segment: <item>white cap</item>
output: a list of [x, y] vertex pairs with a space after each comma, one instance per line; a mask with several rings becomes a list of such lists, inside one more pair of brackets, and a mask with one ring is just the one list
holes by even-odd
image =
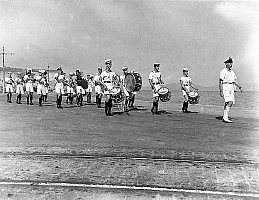
[[156, 63], [155, 61], [154, 66], [159, 66], [161, 64], [157, 62]]
[[185, 71], [189, 71], [188, 68], [183, 68], [182, 71], [184, 72]]
[[123, 69], [121, 70], [127, 70], [129, 68], [125, 66], [121, 68]]
[[110, 59], [106, 59], [105, 62], [105, 64], [111, 64], [112, 60]]

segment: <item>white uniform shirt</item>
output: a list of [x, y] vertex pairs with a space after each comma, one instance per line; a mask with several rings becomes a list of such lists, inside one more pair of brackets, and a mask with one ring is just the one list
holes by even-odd
[[96, 74], [94, 78], [95, 83], [96, 82], [100, 82], [101, 80], [101, 75], [97, 74]]
[[6, 84], [12, 84], [13, 83], [13, 79], [9, 77], [6, 77], [5, 80]]
[[226, 83], [224, 84], [229, 83], [235, 83], [236, 78], [237, 78], [233, 70], [230, 70], [230, 71], [226, 68], [224, 68], [224, 69], [220, 71], [220, 79], [223, 80], [223, 84]]
[[115, 72], [111, 72], [113, 71], [109, 72], [103, 71], [101, 74], [102, 81], [104, 82], [104, 83], [108, 81], [109, 82], [113, 82], [113, 81], [116, 76]]
[[157, 72], [153, 71], [149, 74], [149, 81], [150, 79], [152, 83], [155, 84], [160, 83], [161, 76], [161, 72]]
[[189, 77], [184, 77], [184, 76], [180, 78], [180, 82], [181, 80], [183, 84], [183, 86], [190, 86], [191, 84], [191, 78]]
[[64, 81], [65, 80], [65, 76], [61, 74], [60, 76], [57, 72], [54, 77], [54, 79], [58, 80], [56, 81], [60, 83]]
[[33, 81], [33, 75], [28, 75], [28, 74], [24, 76], [24, 81], [27, 83], [32, 83]]
[[22, 78], [18, 77], [15, 79], [16, 84], [22, 84], [23, 80]]

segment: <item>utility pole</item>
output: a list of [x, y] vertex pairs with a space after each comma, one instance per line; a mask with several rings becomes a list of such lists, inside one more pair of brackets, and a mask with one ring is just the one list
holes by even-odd
[[3, 56], [2, 62], [3, 60], [3, 64], [2, 68], [3, 66], [2, 70], [3, 74], [2, 73], [3, 83], [3, 95], [5, 92], [5, 55], [14, 55], [14, 53], [13, 52], [9, 53], [6, 53], [4, 47], [4, 45], [2, 51], [0, 54], [1, 55]]
[[48, 66], [48, 84], [49, 82], [49, 64]]

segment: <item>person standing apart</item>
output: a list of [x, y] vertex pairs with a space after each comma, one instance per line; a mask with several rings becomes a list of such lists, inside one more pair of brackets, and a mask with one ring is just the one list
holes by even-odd
[[65, 94], [64, 89], [64, 87], [65, 75], [64, 75], [61, 67], [60, 66], [57, 70], [57, 72], [54, 77], [55, 81], [56, 81], [55, 90], [57, 94], [57, 101], [56, 99], [57, 104], [57, 108], [62, 108], [61, 103], [62, 105], [62, 95], [64, 95]]
[[234, 90], [234, 85], [236, 85], [242, 93], [242, 88], [241, 86], [236, 79], [238, 79], [237, 78], [233, 70], [232, 71], [233, 63], [233, 59], [230, 57], [224, 61], [225, 64], [225, 68], [222, 70], [220, 72], [219, 84], [220, 96], [223, 97], [225, 102], [224, 105], [223, 120], [221, 121], [228, 123], [233, 123], [233, 121], [229, 120], [228, 116], [230, 108], [231, 108], [234, 103], [235, 105]]
[[34, 89], [33, 88], [33, 84], [35, 81], [34, 77], [32, 73], [32, 69], [30, 68], [29, 67], [26, 71], [26, 75], [24, 77], [25, 84], [27, 96], [27, 105], [35, 105], [32, 103], [33, 97], [33, 93]]
[[160, 63], [154, 63], [154, 69], [149, 75], [149, 82], [151, 87], [153, 91], [153, 95], [154, 99], [153, 101], [153, 105], [151, 109], [152, 114], [159, 114], [158, 109], [159, 95], [158, 91], [161, 87], [161, 84], [165, 84], [164, 83], [162, 80], [161, 73], [159, 67], [160, 69]]
[[112, 64], [112, 60], [110, 59], [104, 61], [106, 66], [105, 71], [104, 70], [101, 74], [101, 79], [104, 86], [104, 94], [106, 98], [105, 101], [105, 112], [106, 116], [113, 116], [112, 112], [111, 114], [112, 103], [112, 99], [111, 90], [113, 89], [114, 85], [114, 81], [115, 81], [117, 77], [115, 73], [111, 70]]
[[8, 75], [5, 79], [6, 86], [7, 98], [7, 102], [12, 103], [11, 98], [12, 98], [12, 94], [14, 91], [14, 81], [12, 77], [12, 73], [10, 72], [8, 72]]
[[189, 72], [188, 68], [184, 68], [182, 69], [183, 75], [180, 79], [180, 83], [182, 92], [184, 99], [182, 110], [183, 113], [187, 113], [189, 112], [188, 109], [188, 102], [189, 98], [188, 95], [190, 92], [190, 87], [191, 87], [197, 91], [198, 89], [194, 86], [190, 77], [189, 76], [188, 72]]
[[17, 104], [21, 104], [21, 98], [24, 93], [23, 84], [23, 80], [22, 76], [20, 72], [17, 72], [17, 78], [15, 79], [16, 87], [17, 98], [16, 101]]
[[101, 101], [103, 93], [102, 94], [102, 89], [101, 78], [102, 68], [100, 67], [98, 67], [98, 71], [94, 78], [95, 87], [96, 99], [96, 104], [98, 108], [101, 108]]

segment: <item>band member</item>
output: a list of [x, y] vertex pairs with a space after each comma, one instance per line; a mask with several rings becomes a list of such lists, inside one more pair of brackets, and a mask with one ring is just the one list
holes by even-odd
[[85, 90], [80, 84], [84, 78], [83, 76], [83, 72], [79, 70], [76, 70], [75, 75], [76, 73], [76, 77], [75, 81], [76, 85], [77, 101], [77, 105], [79, 106], [83, 106], [83, 95], [85, 94]]
[[48, 91], [49, 89], [49, 85], [47, 77], [47, 72], [45, 69], [44, 72], [43, 71], [42, 76], [45, 80], [45, 85], [44, 83], [45, 91], [45, 95], [44, 95], [42, 100], [44, 101], [42, 102], [47, 102]]
[[193, 84], [191, 79], [188, 74], [189, 70], [186, 68], [184, 68], [182, 69], [183, 75], [180, 79], [180, 83], [182, 92], [184, 99], [182, 110], [182, 112], [187, 113], [189, 113], [188, 108], [188, 99], [189, 101], [188, 95], [190, 92], [190, 87], [191, 87], [196, 90], [198, 90]]
[[101, 78], [102, 68], [100, 67], [98, 67], [98, 73], [95, 75], [94, 80], [95, 86], [96, 100], [96, 104], [98, 108], [101, 108], [101, 101], [103, 93], [102, 94], [101, 82]]
[[16, 87], [17, 98], [16, 101], [17, 104], [21, 104], [21, 100], [22, 94], [24, 94], [23, 84], [24, 82], [22, 76], [20, 72], [17, 72], [17, 78], [15, 79]]
[[153, 105], [151, 109], [151, 112], [154, 114], [159, 114], [158, 109], [159, 95], [158, 91], [160, 88], [162, 83], [163, 84], [165, 83], [162, 81], [161, 72], [159, 71], [160, 65], [160, 63], [154, 63], [154, 69], [149, 75], [149, 82], [153, 91], [153, 95], [154, 99], [153, 101]]
[[124, 100], [123, 105], [124, 103], [123, 108], [126, 113], [127, 112], [129, 111], [129, 99], [131, 95], [132, 92], [129, 92], [126, 87], [125, 81], [125, 77], [128, 73], [128, 66], [127, 68], [126, 66], [122, 68], [123, 74], [124, 75], [120, 76], [120, 80], [122, 84], [122, 89], [125, 97]]
[[26, 89], [27, 97], [27, 104], [30, 105], [35, 105], [32, 102], [33, 98], [33, 94], [34, 88], [33, 90], [33, 85], [35, 81], [34, 76], [32, 73], [32, 69], [30, 68], [29, 67], [26, 71], [26, 75], [24, 76], [24, 80]]
[[43, 74], [45, 73], [45, 70], [38, 70], [38, 74], [39, 73], [36, 77], [37, 89], [37, 93], [39, 97], [39, 106], [42, 106], [42, 102], [46, 95], [45, 85], [47, 80], [46, 79]]
[[66, 94], [64, 92], [64, 86], [65, 76], [63, 72], [61, 67], [60, 66], [57, 70], [57, 72], [54, 77], [55, 81], [56, 81], [55, 90], [57, 94], [57, 108], [62, 108], [61, 103], [62, 105], [62, 95]]
[[70, 76], [66, 79], [67, 91], [68, 96], [67, 97], [66, 103], [70, 102], [71, 105], [73, 103], [73, 99], [75, 92], [74, 90], [75, 86], [75, 82], [73, 78], [74, 74], [75, 73], [70, 72], [69, 75]]
[[114, 83], [117, 77], [115, 73], [112, 71], [111, 70], [112, 64], [112, 60], [110, 59], [104, 61], [106, 66], [105, 71], [102, 72], [101, 75], [102, 82], [104, 86], [104, 94], [106, 98], [105, 101], [105, 112], [106, 116], [113, 116], [112, 112], [111, 114], [112, 105], [111, 90], [113, 89], [114, 85]]
[[228, 116], [229, 112], [230, 109], [233, 104], [235, 104], [234, 91], [234, 85], [236, 85], [242, 93], [242, 88], [241, 86], [236, 79], [238, 79], [237, 78], [233, 70], [232, 71], [233, 63], [233, 59], [230, 57], [224, 61], [225, 65], [226, 69], [225, 67], [222, 71], [221, 69], [220, 73], [219, 84], [220, 96], [224, 98], [225, 103], [224, 105], [223, 120], [221, 121], [228, 123], [233, 123], [233, 121], [229, 120]]
[[87, 76], [88, 88], [86, 89], [87, 103], [91, 103], [91, 97], [94, 85], [94, 83], [93, 76], [91, 74], [87, 74]]
[[14, 91], [14, 81], [12, 77], [12, 73], [10, 72], [8, 72], [8, 75], [5, 79], [6, 86], [7, 98], [7, 102], [12, 103], [11, 98], [12, 98], [12, 94]]

